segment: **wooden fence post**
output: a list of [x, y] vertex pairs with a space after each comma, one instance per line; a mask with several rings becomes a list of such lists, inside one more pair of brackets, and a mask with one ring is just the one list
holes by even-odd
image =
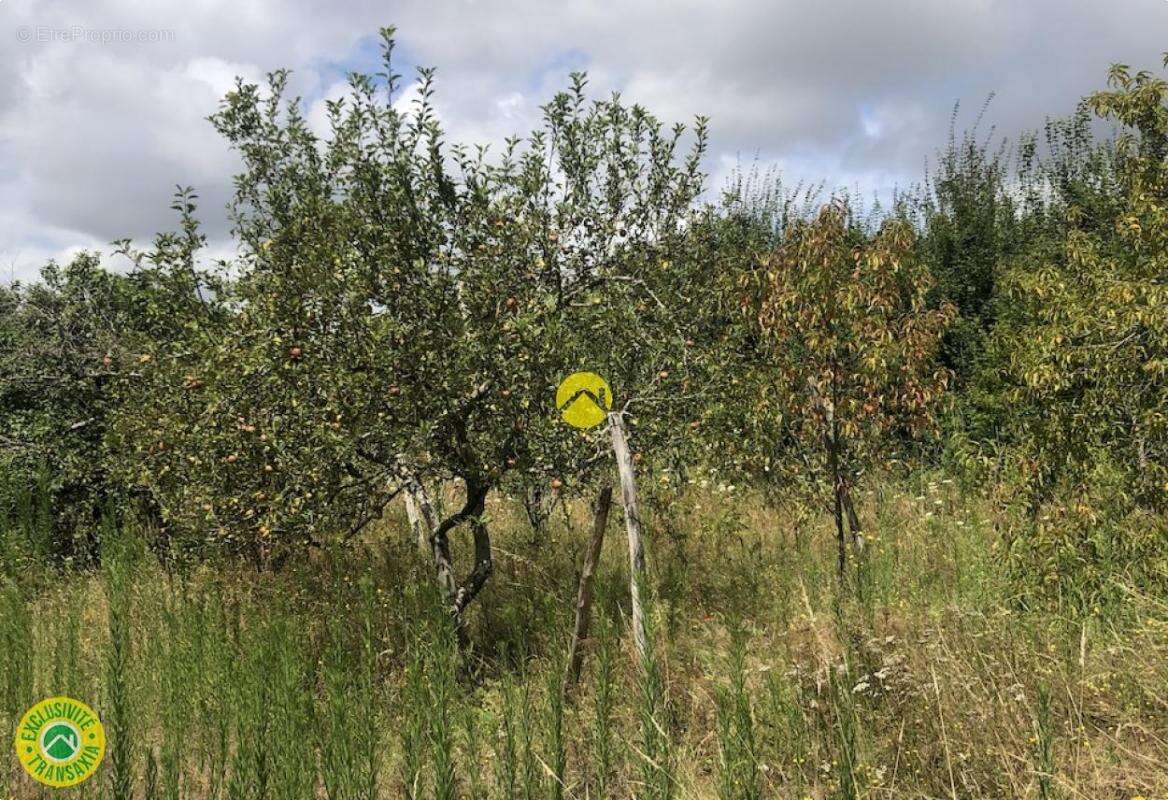
[[630, 588], [633, 634], [638, 653], [643, 658], [647, 649], [647, 639], [643, 609], [640, 594], [640, 587], [646, 579], [646, 572], [641, 520], [638, 507], [634, 467], [621, 412], [610, 412], [608, 416], [612, 442], [620, 480], [623, 507], [628, 538], [630, 563]]
[[587, 638], [591, 612], [595, 574], [601, 555], [612, 498], [612, 486], [605, 486], [600, 490], [593, 507], [593, 531], [584, 559], [579, 584], [574, 631], [568, 657], [563, 686], [563, 694], [567, 697], [578, 680], [584, 657], [584, 643]]

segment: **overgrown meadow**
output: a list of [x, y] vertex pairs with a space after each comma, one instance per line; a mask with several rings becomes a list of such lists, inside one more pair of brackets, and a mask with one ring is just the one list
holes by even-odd
[[[230, 209], [237, 253], [225, 263], [207, 259], [194, 189], [176, 192], [177, 227], [146, 246], [117, 242], [118, 269], [96, 252], [46, 266], [38, 283], [0, 286], [0, 724], [11, 735], [28, 707], [47, 696], [70, 695], [95, 707], [109, 738], [100, 771], [76, 788], [55, 791], [31, 781], [9, 750], [0, 761], [0, 797], [239, 800], [392, 798], [909, 799], [1151, 800], [1168, 794], [1168, 81], [1118, 65], [1073, 117], [1013, 144], [955, 132], [927, 177], [882, 208], [748, 174], [712, 191], [703, 172], [710, 122], [671, 126], [615, 94], [599, 100], [582, 73], [546, 105], [540, 128], [492, 150], [448, 142], [434, 105], [435, 71], [420, 70], [416, 100], [403, 110], [388, 29], [381, 74], [352, 76], [348, 96], [328, 104], [329, 134], [315, 135], [280, 71], [262, 87], [239, 81], [208, 120], [242, 159]], [[610, 384], [561, 401], [595, 403], [593, 429], [570, 428], [553, 398], [566, 376], [586, 369]]]
[[742, 490], [699, 486], [663, 494], [647, 523], [654, 535], [653, 651], [642, 661], [627, 636], [627, 557], [611, 545], [599, 569], [596, 625], [580, 685], [567, 699], [561, 694], [573, 579], [587, 510], [570, 507], [555, 515], [541, 544], [514, 504], [493, 501], [489, 513], [500, 532], [498, 575], [472, 626], [473, 652], [461, 658], [403, 514], [395, 513], [358, 547], [332, 552], [276, 575], [226, 565], [168, 575], [130, 531], [103, 531], [116, 555], [93, 574], [38, 570], [19, 560], [20, 538], [5, 539], [7, 564], [22, 576], [3, 593], [3, 715], [9, 729], [35, 699], [56, 692], [96, 701], [111, 741], [99, 776], [75, 789], [37, 791], [9, 758], [1, 777], [13, 797], [47, 796], [55, 791], [86, 797], [501, 797], [891, 797], [1158, 797], [1168, 788], [1163, 687], [1168, 676], [1168, 605], [1132, 586], [1120, 612], [1074, 620], [1021, 610], [1004, 588], [993, 562], [995, 512], [943, 477], [925, 475], [881, 484], [870, 492], [875, 516], [869, 560], [853, 591], [841, 592], [831, 569], [830, 529], [796, 507], [769, 508]]

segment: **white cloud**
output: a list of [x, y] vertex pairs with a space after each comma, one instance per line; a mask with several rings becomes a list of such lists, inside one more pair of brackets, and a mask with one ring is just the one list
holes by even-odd
[[[1152, 67], [1158, 63], [1168, 5], [1158, 0], [1132, 0], [1120, 14], [1106, 3], [920, 0], [880, 3], [863, 0], [745, 0], [729, 3], [628, 0], [615, 6], [588, 0], [405, 0], [388, 7], [372, 0], [327, 6], [302, 0], [191, 0], [172, 7], [127, 0], [4, 0], [0, 12], [0, 278], [12, 263], [26, 276], [47, 256], [129, 235], [143, 240], [174, 223], [168, 204], [175, 183], [197, 187], [208, 232], [219, 247], [227, 249], [224, 207], [237, 161], [205, 120], [238, 74], [253, 82], [280, 66], [294, 69], [291, 89], [306, 98], [309, 122], [317, 132], [327, 130], [323, 99], [342, 96], [348, 69], [377, 70], [375, 31], [382, 24], [398, 24], [400, 61], [438, 66], [436, 106], [452, 141], [494, 142], [537, 125], [541, 104], [566, 84], [570, 69], [588, 68], [594, 95], [617, 90], [672, 123], [705, 113], [712, 118], [712, 152], [707, 167], [716, 188], [733, 164], [758, 159], [784, 167], [790, 181], [820, 179], [873, 191], [920, 178], [925, 158], [944, 141], [955, 100], [974, 110], [991, 91], [998, 95], [986, 119], [1006, 135], [1042, 126], [1045, 115], [1067, 114], [1082, 94], [1100, 87], [1112, 60]], [[41, 41], [40, 30], [163, 31], [169, 35], [152, 42]], [[418, 91], [407, 74], [398, 102], [408, 104]]]
[[343, 98], [347, 95], [350, 89], [347, 81], [335, 81], [328, 87], [321, 96], [310, 105], [305, 117], [310, 130], [318, 137], [326, 139], [330, 132], [330, 126], [327, 102], [334, 102]]

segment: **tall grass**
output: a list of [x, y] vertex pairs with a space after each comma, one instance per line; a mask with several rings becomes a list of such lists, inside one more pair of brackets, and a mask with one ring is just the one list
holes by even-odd
[[645, 624], [647, 645], [639, 660], [640, 671], [637, 676], [640, 731], [639, 741], [632, 746], [639, 761], [640, 781], [635, 794], [640, 800], [669, 800], [674, 796], [675, 782], [672, 760], [672, 752], [664, 674], [659, 654], [660, 643], [656, 641], [656, 626], [654, 622], [654, 602], [649, 587], [643, 586], [640, 593], [645, 603]]
[[726, 686], [719, 686], [715, 689], [718, 738], [719, 742], [718, 789], [720, 800], [759, 800], [761, 793], [759, 782], [759, 766], [752, 697], [747, 683], [746, 660], [746, 634], [738, 625], [731, 630], [732, 637], [728, 657], [728, 678]]
[[428, 729], [427, 715], [429, 700], [424, 671], [424, 653], [420, 637], [410, 641], [401, 696], [402, 717], [399, 722], [401, 734], [401, 780], [403, 796], [411, 800], [423, 797], [422, 772], [424, 763], [425, 745]]
[[618, 756], [614, 715], [617, 703], [617, 690], [614, 672], [614, 647], [610, 625], [603, 619], [599, 629], [595, 654], [595, 676], [593, 698], [593, 723], [588, 733], [586, 746], [589, 758], [585, 760], [587, 783], [591, 790], [590, 795], [600, 800], [607, 800], [614, 767]]
[[107, 650], [104, 708], [107, 736], [109, 785], [111, 800], [131, 800], [135, 781], [134, 766], [135, 754], [130, 691], [130, 659], [133, 642], [131, 627], [131, 602], [133, 558], [128, 536], [108, 522], [103, 527], [102, 539], [106, 557], [105, 584], [108, 593], [107, 616], [109, 643]]
[[[427, 565], [406, 541], [406, 521], [393, 516], [368, 541], [266, 573], [226, 562], [169, 574], [149, 555], [137, 530], [108, 528], [102, 534], [103, 566], [91, 572], [38, 563], [36, 514], [0, 530], [5, 562], [0, 578], [0, 726], [8, 737], [28, 705], [52, 693], [72, 694], [97, 706], [110, 741], [99, 775], [76, 792], [80, 797], [239, 800], [316, 797], [338, 800], [386, 798], [817, 798], [1150, 798], [1168, 794], [1168, 700], [1168, 603], [1126, 586], [1127, 603], [1082, 623], [1019, 607], [995, 575], [994, 528], [1010, 522], [985, 501], [964, 498], [942, 478], [877, 486], [863, 498], [872, 522], [863, 593], [840, 592], [832, 576], [827, 522], [796, 508], [772, 508], [747, 493], [693, 487], [646, 508], [646, 529], [675, 531], [652, 540], [652, 649], [639, 658], [627, 632], [627, 570], [620, 548], [610, 546], [597, 575], [596, 623], [580, 684], [568, 703], [559, 695], [574, 566], [588, 524], [583, 507], [546, 521], [545, 539], [534, 543], [521, 504], [491, 498], [499, 568], [468, 628], [475, 650], [460, 655], [449, 621], [430, 589]], [[10, 759], [0, 759], [0, 797], [46, 797]]]
[[565, 713], [562, 676], [566, 661], [553, 658], [544, 675], [545, 719], [545, 734], [544, 765], [548, 773], [548, 788], [547, 797], [551, 800], [564, 800], [567, 774], [567, 752], [565, 738]]

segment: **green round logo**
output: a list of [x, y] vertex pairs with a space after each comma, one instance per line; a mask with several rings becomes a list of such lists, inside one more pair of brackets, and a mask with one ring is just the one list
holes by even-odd
[[54, 787], [73, 786], [91, 777], [100, 765], [105, 749], [104, 730], [95, 712], [86, 704], [68, 697], [54, 697], [42, 701], [29, 709], [18, 725], [14, 743], [17, 757], [28, 774], [38, 782]]
[[42, 752], [48, 760], [58, 763], [71, 761], [78, 751], [80, 744], [80, 733], [70, 722], [59, 721], [46, 726], [40, 737], [40, 741]]

